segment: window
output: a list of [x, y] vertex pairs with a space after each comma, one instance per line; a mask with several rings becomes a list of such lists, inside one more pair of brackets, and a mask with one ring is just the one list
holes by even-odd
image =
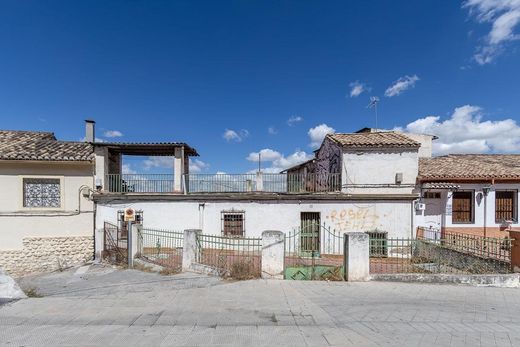
[[473, 223], [473, 191], [459, 191], [453, 193], [452, 198], [452, 223]]
[[441, 193], [439, 192], [424, 192], [423, 194], [423, 198], [428, 199], [440, 199], [441, 197]]
[[300, 219], [300, 247], [302, 251], [311, 252], [320, 251], [320, 212], [301, 212]]
[[59, 178], [23, 178], [23, 207], [36, 208], [61, 208], [61, 186]]
[[225, 236], [244, 236], [245, 230], [245, 212], [232, 212], [222, 212], [222, 231]]
[[517, 193], [516, 191], [495, 191], [495, 219], [496, 223], [501, 223], [505, 221], [516, 221], [517, 215], [516, 197]]

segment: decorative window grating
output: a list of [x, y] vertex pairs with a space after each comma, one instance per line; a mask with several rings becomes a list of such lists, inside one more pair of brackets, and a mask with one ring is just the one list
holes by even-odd
[[473, 195], [474, 195], [473, 191], [458, 191], [453, 193], [452, 198], [452, 223], [464, 223], [469, 224], [473, 223], [474, 219], [474, 207], [473, 202], [474, 200]]
[[224, 236], [240, 236], [238, 237], [244, 236], [245, 232], [245, 212], [228, 211], [224, 211], [221, 213], [222, 227], [222, 231]]
[[516, 222], [517, 218], [517, 201], [516, 199], [517, 191], [495, 191], [495, 217], [496, 223], [502, 223], [508, 221]]
[[26, 207], [49, 208], [61, 208], [61, 190], [60, 179], [48, 178], [23, 178], [23, 206]]

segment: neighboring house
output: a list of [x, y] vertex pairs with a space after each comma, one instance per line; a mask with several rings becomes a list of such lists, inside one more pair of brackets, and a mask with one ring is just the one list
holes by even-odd
[[15, 276], [35, 272], [55, 270], [92, 259], [93, 253], [93, 203], [82, 195], [90, 195], [93, 186], [94, 158], [92, 146], [84, 142], [70, 142], [57, 140], [53, 133], [44, 132], [0, 130], [0, 222], [1, 226], [0, 239], [0, 266]]
[[468, 154], [464, 155], [450, 155], [420, 159], [419, 165], [418, 188], [421, 195], [420, 206], [416, 213], [416, 224], [427, 229], [439, 230], [443, 232], [452, 232], [472, 234], [490, 237], [504, 237], [508, 235], [507, 229], [519, 230], [518, 217], [518, 197], [520, 186], [520, 155], [480, 154]]
[[[261, 173], [243, 174], [188, 174], [187, 158], [198, 153], [185, 143], [142, 144], [136, 143], [95, 143], [97, 169], [96, 174], [97, 190], [93, 197], [96, 204], [96, 254], [101, 257], [104, 241], [103, 224], [106, 220], [115, 224], [125, 208], [130, 207], [141, 212], [144, 226], [181, 230], [194, 228], [201, 229], [207, 234], [259, 237], [264, 230], [277, 230], [288, 232], [312, 221], [323, 223], [339, 232], [366, 231], [386, 232], [389, 237], [410, 237], [414, 235], [414, 204], [419, 196], [415, 191], [418, 168], [419, 153], [422, 143], [398, 132], [366, 132], [360, 133], [338, 134], [326, 136], [314, 159], [278, 174]], [[175, 163], [173, 174], [154, 176], [142, 172], [127, 174], [121, 174], [122, 161], [120, 155], [136, 155], [169, 155]], [[434, 137], [425, 135], [420, 139], [425, 142], [431, 141]]]

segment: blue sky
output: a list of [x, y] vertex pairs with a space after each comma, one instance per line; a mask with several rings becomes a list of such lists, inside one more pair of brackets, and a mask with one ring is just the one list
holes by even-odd
[[[388, 129], [400, 126], [403, 130], [436, 133], [440, 138], [435, 147], [436, 154], [452, 152], [519, 152], [520, 76], [520, 0], [417, 1], [93, 1], [4, 1], [0, 2], [0, 114], [3, 129], [52, 130], [59, 139], [78, 140], [84, 135], [83, 119], [96, 119], [98, 138], [116, 141], [184, 141], [197, 148], [201, 156], [192, 169], [202, 172], [244, 172], [257, 168], [255, 153], [263, 149], [265, 168], [275, 171], [309, 157], [315, 144], [329, 131], [350, 132], [366, 126], [374, 126], [374, 111], [366, 108], [370, 96], [379, 96], [379, 126]], [[152, 158], [147, 161], [130, 161], [130, 170], [169, 170], [169, 163]]]

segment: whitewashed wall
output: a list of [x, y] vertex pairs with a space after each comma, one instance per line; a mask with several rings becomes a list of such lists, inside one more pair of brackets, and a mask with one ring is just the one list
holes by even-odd
[[[343, 165], [342, 182], [343, 186], [348, 185], [381, 185], [371, 187], [358, 187], [354, 186], [346, 189], [345, 192], [355, 194], [366, 194], [370, 193], [383, 194], [407, 194], [411, 193], [415, 187], [418, 170], [418, 154], [417, 150], [397, 150], [365, 151], [349, 151], [343, 153]], [[396, 173], [403, 173], [402, 187], [383, 187], [382, 185], [391, 185], [395, 184]]]
[[412, 204], [408, 201], [370, 201], [320, 202], [289, 201], [279, 202], [246, 202], [242, 201], [232, 202], [204, 202], [193, 202], [171, 201], [167, 202], [98, 203], [96, 215], [96, 238], [97, 252], [102, 251], [103, 221], [116, 222], [117, 211], [129, 207], [143, 211], [144, 217], [144, 226], [177, 230], [181, 230], [193, 228], [203, 229], [203, 233], [221, 235], [221, 211], [245, 211], [245, 224], [246, 236], [253, 237], [260, 237], [263, 230], [278, 230], [285, 232], [292, 230], [300, 225], [300, 212], [320, 212], [322, 222], [341, 232], [379, 230], [388, 232], [390, 237], [410, 237], [412, 230]]
[[[431, 191], [441, 191], [441, 199], [422, 199], [426, 206], [426, 211], [415, 211], [415, 220], [416, 226], [423, 226], [428, 227], [431, 221], [437, 220], [441, 220], [441, 227], [484, 227], [484, 198], [479, 199], [477, 194], [481, 193], [484, 186], [489, 186], [489, 184], [460, 184], [460, 191], [469, 190], [474, 190], [474, 223], [452, 223], [452, 193], [446, 190], [442, 191], [438, 190]], [[487, 196], [487, 204], [486, 227], [500, 227], [501, 223], [496, 223], [495, 218], [495, 192], [498, 190], [520, 190], [520, 184], [494, 184]], [[520, 197], [517, 192], [517, 217], [518, 215], [518, 198]], [[518, 227], [518, 221], [511, 226]], [[437, 214], [437, 205], [441, 205]]]

